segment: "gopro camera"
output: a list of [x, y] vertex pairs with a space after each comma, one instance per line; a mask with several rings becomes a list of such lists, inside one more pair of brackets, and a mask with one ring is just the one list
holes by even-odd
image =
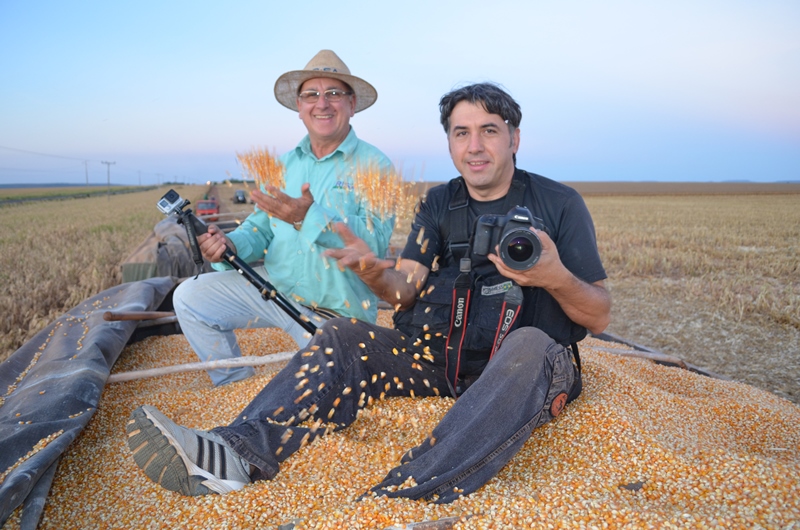
[[158, 209], [165, 215], [169, 215], [177, 211], [179, 211], [190, 202], [182, 199], [178, 193], [171, 188], [158, 202], [157, 205]]
[[535, 233], [530, 230], [530, 226], [550, 234], [542, 220], [533, 216], [526, 207], [515, 206], [504, 216], [489, 214], [480, 216], [476, 221], [473, 243], [473, 252], [477, 255], [487, 255], [499, 246], [499, 255], [502, 261], [508, 268], [516, 270], [526, 270], [534, 266], [538, 261], [541, 255], [542, 247], [541, 241]]

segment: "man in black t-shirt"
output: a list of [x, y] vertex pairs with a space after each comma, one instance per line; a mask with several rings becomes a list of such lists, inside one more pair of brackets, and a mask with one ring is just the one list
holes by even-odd
[[[584, 283], [601, 282], [606, 276], [597, 251], [593, 223], [580, 195], [573, 189], [538, 175], [515, 169], [510, 185], [515, 190], [493, 200], [483, 201], [472, 196], [469, 191], [469, 181], [460, 177], [431, 190], [416, 216], [401, 259], [431, 269], [435, 260], [439, 270], [428, 274], [424, 294], [410, 308], [399, 311], [395, 317], [395, 326], [415, 338], [433, 333], [428, 342], [432, 349], [442, 354], [446, 351], [445, 340], [435, 336], [436, 331], [446, 335], [449, 330], [454, 276], [459, 270], [459, 260], [454, 256], [452, 227], [469, 226], [471, 235], [477, 218], [481, 215], [492, 214], [505, 216], [513, 206], [524, 206], [547, 227], [564, 267]], [[471, 261], [471, 275], [476, 283], [473, 288], [464, 347], [465, 373], [481, 373], [491, 353], [492, 342], [499, 323], [500, 311], [505, 294], [514, 282], [496, 266], [492, 256], [477, 254], [473, 251], [467, 256]], [[533, 326], [543, 331], [557, 343], [567, 346], [584, 339], [587, 328], [571, 320], [554, 295], [544, 288], [522, 282], [523, 303], [514, 326]], [[446, 306], [444, 318], [436, 320], [444, 311], [436, 310]], [[437, 355], [436, 359], [443, 363], [445, 355]], [[418, 239], [424, 239], [425, 245], [415, 244]]]
[[[518, 104], [496, 85], [484, 83], [456, 89], [440, 99], [441, 121], [447, 135], [451, 157], [461, 176], [430, 191], [417, 216], [398, 264], [380, 259], [342, 223], [335, 227], [345, 246], [325, 253], [353, 270], [371, 290], [396, 307], [395, 330], [355, 320], [330, 319], [229, 425], [206, 432], [180, 427], [149, 405], [135, 410], [128, 426], [129, 444], [145, 473], [164, 487], [188, 495], [229, 492], [253, 480], [274, 478], [282, 461], [328, 429], [340, 430], [354, 421], [358, 411], [376, 399], [398, 396], [451, 396], [459, 398], [426, 440], [405, 454], [400, 465], [369, 491], [373, 494], [450, 502], [481, 487], [515, 455], [535, 428], [554, 418], [581, 390], [580, 370], [573, 362], [574, 344], [587, 334], [603, 332], [609, 321], [610, 298], [603, 284], [606, 275], [598, 255], [592, 220], [580, 196], [573, 189], [515, 167], [521, 114]], [[496, 253], [477, 253], [470, 243], [476, 219], [483, 214], [506, 215], [513, 206], [525, 206], [547, 230], [529, 228], [542, 244], [538, 262], [522, 271], [507, 265]], [[175, 451], [154, 450], [168, 446]]]

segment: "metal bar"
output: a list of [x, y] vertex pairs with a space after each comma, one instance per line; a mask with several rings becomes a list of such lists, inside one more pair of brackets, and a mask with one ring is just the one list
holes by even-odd
[[171, 374], [222, 368], [246, 366], [257, 366], [277, 363], [289, 360], [296, 352], [281, 352], [264, 356], [248, 356], [231, 359], [213, 361], [189, 363], [169, 366], [151, 369], [112, 374], [107, 378], [107, 383], [115, 383], [147, 378], [157, 377]]

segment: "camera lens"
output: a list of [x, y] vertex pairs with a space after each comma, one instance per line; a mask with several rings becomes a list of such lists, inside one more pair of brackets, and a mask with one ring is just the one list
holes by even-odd
[[503, 262], [508, 268], [516, 270], [526, 270], [534, 266], [538, 261], [540, 257], [542, 249], [541, 241], [535, 233], [525, 228], [518, 228], [511, 230], [503, 235], [499, 245], [500, 257]]
[[516, 237], [508, 243], [508, 254], [509, 258], [515, 261], [520, 262], [524, 261], [530, 258], [533, 252], [533, 246], [530, 240], [524, 237]]

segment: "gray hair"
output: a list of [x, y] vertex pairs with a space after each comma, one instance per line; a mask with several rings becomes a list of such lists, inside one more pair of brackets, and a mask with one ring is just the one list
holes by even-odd
[[451, 113], [457, 104], [464, 101], [474, 104], [480, 103], [484, 110], [490, 114], [496, 114], [502, 117], [512, 131], [519, 127], [522, 116], [519, 104], [507, 93], [494, 83], [478, 83], [456, 89], [442, 96], [439, 104], [440, 112], [440, 121], [446, 133], [449, 133]]

